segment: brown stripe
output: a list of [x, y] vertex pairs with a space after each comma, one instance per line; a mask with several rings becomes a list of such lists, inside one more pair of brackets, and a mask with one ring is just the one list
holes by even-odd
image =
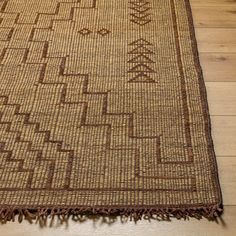
[[188, 99], [186, 91], [186, 85], [182, 59], [180, 45], [179, 38], [178, 25], [177, 21], [175, 5], [174, 0], [170, 0], [171, 9], [172, 15], [173, 26], [174, 32], [175, 43], [177, 59], [178, 67], [180, 75], [181, 81], [181, 88], [183, 105], [184, 113], [183, 112], [184, 118], [185, 133], [187, 145], [188, 149], [187, 147], [188, 157], [189, 161], [194, 161], [193, 154], [192, 145], [191, 134], [190, 125], [189, 114], [188, 103]]

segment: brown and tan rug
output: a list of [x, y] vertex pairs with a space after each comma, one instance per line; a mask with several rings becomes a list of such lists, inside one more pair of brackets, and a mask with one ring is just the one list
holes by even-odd
[[213, 146], [205, 87], [199, 62], [190, 7], [189, 0], [27, 0], [0, 0], [0, 124], [0, 220], [13, 220], [14, 216], [36, 218], [50, 215], [79, 216], [84, 214], [121, 215], [130, 216], [135, 219], [156, 217], [162, 219], [173, 217], [182, 218], [191, 217], [213, 219], [222, 212], [222, 201]]

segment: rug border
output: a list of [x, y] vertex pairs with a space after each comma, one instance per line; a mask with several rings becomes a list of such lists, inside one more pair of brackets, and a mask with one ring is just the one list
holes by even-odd
[[188, 17], [188, 21], [189, 29], [192, 45], [192, 50], [194, 58], [195, 63], [195, 67], [197, 71], [198, 75], [199, 88], [200, 88], [201, 99], [203, 107], [203, 112], [205, 116], [205, 119], [208, 131], [206, 132], [207, 140], [211, 149], [212, 155], [212, 159], [214, 167], [214, 177], [216, 185], [216, 188], [218, 192], [219, 196], [219, 202], [218, 204], [221, 209], [222, 213], [223, 211], [223, 202], [222, 191], [220, 185], [219, 176], [219, 172], [216, 155], [215, 152], [214, 144], [212, 136], [212, 132], [211, 119], [209, 109], [206, 86], [204, 79], [203, 72], [200, 61], [198, 46], [197, 40], [196, 37], [192, 10], [190, 2], [190, 0], [184, 0]]
[[171, 216], [179, 219], [193, 217], [199, 219], [203, 217], [207, 218], [209, 220], [214, 220], [222, 214], [223, 210], [222, 192], [220, 187], [218, 167], [215, 152], [214, 145], [211, 133], [211, 123], [205, 83], [199, 57], [198, 47], [196, 37], [190, 0], [183, 0], [186, 10], [188, 20], [188, 24], [191, 42], [191, 47], [194, 59], [195, 68], [198, 74], [198, 78], [202, 107], [206, 124], [206, 136], [211, 152], [211, 156], [213, 163], [214, 171], [212, 175], [214, 175], [215, 186], [219, 196], [219, 201], [213, 204], [194, 204], [172, 205], [135, 206], [97, 206], [90, 207], [80, 206], [57, 206], [53, 205], [49, 206], [10, 205], [0, 205], [0, 222], [14, 221], [16, 215], [18, 215], [18, 221], [21, 222], [25, 218], [30, 220], [44, 218], [48, 216], [52, 217], [56, 215], [65, 218], [71, 216], [77, 217], [85, 215], [117, 216], [122, 216], [129, 217], [134, 220], [148, 219], [169, 220]]

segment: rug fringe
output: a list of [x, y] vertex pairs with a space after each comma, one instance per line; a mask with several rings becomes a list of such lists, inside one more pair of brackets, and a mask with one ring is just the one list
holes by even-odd
[[15, 221], [15, 217], [18, 216], [18, 221], [21, 222], [24, 218], [32, 220], [39, 220], [40, 218], [44, 218], [57, 216], [62, 219], [64, 219], [70, 216], [75, 217], [87, 215], [114, 216], [123, 216], [128, 217], [132, 220], [137, 221], [143, 219], [171, 220], [170, 218], [184, 219], [188, 219], [189, 217], [193, 217], [197, 219], [205, 218], [209, 220], [214, 220], [222, 214], [223, 208], [221, 204], [215, 204], [215, 205], [181, 208], [183, 207], [177, 207], [163, 208], [155, 207], [151, 208], [139, 207], [134, 208], [130, 207], [125, 208], [119, 207], [59, 207], [46, 207], [34, 208], [20, 207], [0, 206], [0, 221], [3, 222], [11, 221]]

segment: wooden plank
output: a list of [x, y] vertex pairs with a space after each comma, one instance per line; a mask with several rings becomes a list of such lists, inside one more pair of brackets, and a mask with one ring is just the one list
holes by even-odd
[[221, 185], [223, 196], [223, 201], [225, 205], [236, 205], [236, 197], [235, 199], [236, 193], [236, 170], [235, 172], [236, 166], [236, 156], [229, 157], [225, 156], [220, 156], [222, 157], [217, 157], [218, 168], [219, 172], [219, 177]]
[[198, 43], [198, 47], [200, 52], [213, 52], [232, 53], [236, 53], [236, 29], [213, 28], [206, 28], [208, 29], [200, 28], [196, 28], [196, 36]]
[[122, 223], [119, 219], [107, 221], [92, 219], [82, 222], [75, 222], [71, 220], [61, 225], [55, 221], [50, 227], [50, 220], [47, 221], [47, 227], [40, 227], [36, 224], [30, 224], [24, 220], [20, 225], [16, 222], [11, 222], [1, 226], [1, 235], [8, 236], [59, 236], [92, 236], [128, 236], [133, 235], [138, 236], [142, 236], [146, 235], [151, 236], [164, 236], [168, 235], [183, 236], [231, 236], [235, 235], [236, 227], [235, 220], [236, 222], [236, 206], [225, 206], [225, 212], [218, 224], [215, 222], [210, 222], [205, 219], [201, 220], [192, 219], [184, 221], [185, 220], [178, 220], [174, 219], [170, 222], [164, 221], [158, 222], [160, 221], [153, 220], [150, 222], [146, 220], [140, 221], [135, 224], [135, 223], [128, 220]]
[[236, 28], [236, 5], [234, 6], [229, 6], [225, 7], [225, 6], [220, 7], [216, 6], [204, 6], [206, 7], [195, 6], [193, 9], [193, 15], [194, 19], [195, 27], [232, 27]]
[[205, 82], [206, 86], [208, 95], [208, 101], [209, 105], [210, 113], [213, 116], [218, 115], [231, 116], [236, 115], [236, 83], [234, 82]]
[[203, 70], [204, 76], [205, 81], [222, 82], [231, 82], [235, 81], [236, 83], [236, 54], [232, 53], [227, 54], [225, 53], [201, 53], [200, 56], [201, 65]]
[[213, 116], [212, 118], [211, 116], [212, 128], [212, 134], [214, 142], [216, 155], [219, 156], [236, 156], [236, 117], [234, 116]]
[[235, 6], [236, 4], [236, 2], [233, 0], [190, 0], [191, 5], [194, 6]]

